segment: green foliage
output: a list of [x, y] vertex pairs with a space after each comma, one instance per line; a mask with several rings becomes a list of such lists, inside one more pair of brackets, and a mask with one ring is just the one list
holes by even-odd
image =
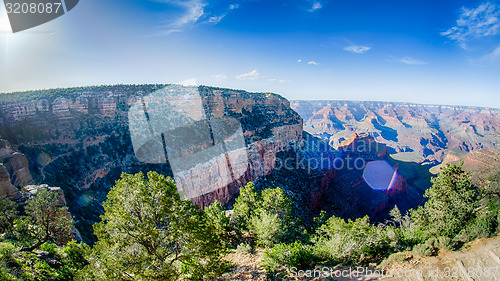
[[[89, 249], [87, 245], [70, 242], [70, 245], [74, 245], [81, 250], [75, 256], [75, 251], [66, 252], [66, 248], [70, 247], [74, 248], [75, 246], [58, 247], [56, 244], [44, 244], [44, 247], [51, 250], [51, 253], [41, 252], [38, 254], [34, 252], [28, 252], [20, 251], [17, 246], [9, 242], [0, 243], [0, 280], [48, 280], [73, 280], [76, 273], [83, 268], [84, 263], [81, 262], [83, 258], [83, 253]], [[74, 261], [80, 260], [79, 263]]]
[[389, 214], [394, 222], [394, 223], [399, 224], [402, 222], [403, 218], [402, 214], [397, 205], [389, 212]]
[[311, 266], [315, 263], [316, 259], [313, 253], [311, 246], [301, 244], [301, 243], [297, 241], [291, 244], [284, 244], [280, 243], [271, 248], [266, 250], [263, 257], [262, 266], [267, 270], [265, 271], [271, 272], [279, 270], [283, 267], [288, 267], [286, 268], [294, 267], [298, 269], [304, 269]]
[[241, 243], [237, 246], [236, 250], [237, 252], [247, 254], [251, 254], [253, 253], [253, 249], [252, 249], [251, 245], [245, 243]]
[[72, 230], [73, 226], [72, 221], [68, 216], [67, 207], [62, 207], [60, 203], [60, 199], [58, 194], [45, 189], [42, 189], [37, 192], [36, 196], [28, 200], [25, 209], [26, 215], [21, 219], [15, 221], [15, 231], [17, 237], [24, 245], [23, 251], [31, 251], [37, 248], [46, 242], [52, 242], [61, 245], [65, 244], [72, 239]]
[[460, 232], [464, 226], [474, 219], [474, 211], [477, 206], [477, 193], [471, 182], [471, 176], [462, 170], [462, 164], [458, 165], [447, 164], [441, 171], [438, 176], [432, 179], [433, 186], [426, 191], [424, 196], [430, 199], [421, 207], [411, 213], [412, 218], [421, 230], [423, 230], [429, 234], [435, 236], [446, 236], [452, 238]]
[[415, 255], [419, 256], [424, 257], [432, 256], [436, 254], [436, 250], [433, 246], [423, 243], [425, 244], [419, 244], [415, 246], [414, 246], [412, 251]]
[[270, 247], [281, 240], [281, 239], [285, 234], [286, 230], [286, 226], [277, 214], [273, 214], [264, 210], [260, 210], [252, 215], [249, 225], [250, 225], [250, 232], [256, 236], [256, 241], [259, 246], [266, 247]]
[[4, 233], [9, 232], [12, 230], [14, 220], [18, 217], [17, 204], [8, 198], [4, 196], [0, 196], [0, 233]]
[[0, 243], [0, 260], [3, 262], [7, 262], [12, 260], [13, 259], [13, 255], [16, 251], [17, 253], [17, 248], [13, 245], [11, 243], [7, 243], [4, 242]]
[[206, 215], [208, 226], [214, 229], [214, 233], [221, 249], [225, 249], [230, 247], [235, 241], [234, 228], [231, 223], [229, 218], [226, 214], [221, 203], [217, 199], [213, 204], [203, 210]]
[[350, 220], [346, 222], [344, 219], [333, 216], [322, 226], [318, 229], [317, 234], [313, 239], [315, 246], [315, 254], [324, 259], [345, 262], [358, 262], [368, 258], [379, 258], [378, 255], [385, 252], [389, 248], [390, 240], [384, 227], [370, 225], [368, 217], [360, 218], [354, 221]]
[[266, 189], [259, 193], [255, 190], [254, 184], [250, 182], [245, 187], [240, 189], [240, 194], [234, 205], [234, 217], [237, 225], [241, 230], [248, 231], [251, 236], [254, 237], [258, 246], [266, 247], [270, 247], [276, 243], [287, 241], [292, 239], [296, 224], [296, 221], [292, 218], [293, 204], [292, 200], [284, 194], [284, 191], [280, 188]]
[[234, 211], [234, 217], [236, 221], [238, 227], [242, 230], [248, 230], [249, 223], [252, 212], [256, 209], [257, 205], [258, 198], [258, 194], [252, 182], [246, 183], [246, 187], [240, 188], [240, 195], [236, 198], [235, 203], [233, 207]]
[[485, 213], [477, 217], [471, 222], [462, 229], [459, 234], [455, 237], [455, 241], [464, 243], [480, 238], [487, 238], [496, 233], [498, 226], [498, 213], [494, 212]]
[[155, 172], [149, 172], [146, 180], [142, 173], [132, 175], [124, 174], [111, 189], [103, 205], [105, 212], [101, 217], [103, 221], [94, 225], [95, 234], [98, 238], [89, 258], [90, 265], [78, 277], [83, 280], [174, 280], [181, 278], [199, 279], [202, 275], [206, 278], [211, 278], [213, 274], [217, 274], [224, 265], [219, 259], [217, 235], [213, 225], [209, 224], [205, 213], [201, 211], [188, 200], [181, 200], [173, 180], [160, 175]]

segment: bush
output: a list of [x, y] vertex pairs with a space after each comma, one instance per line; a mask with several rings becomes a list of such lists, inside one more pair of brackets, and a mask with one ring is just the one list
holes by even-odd
[[409, 252], [398, 252], [391, 255], [387, 258], [380, 264], [380, 268], [384, 268], [389, 267], [394, 263], [403, 262], [411, 259], [414, 256]]
[[316, 250], [315, 254], [320, 257], [326, 259], [334, 260], [342, 262], [351, 262], [355, 263], [363, 260], [367, 258], [375, 259], [379, 259], [383, 253], [387, 254], [387, 251], [390, 247], [390, 240], [387, 235], [386, 230], [382, 227], [370, 225], [368, 217], [360, 218], [354, 221], [348, 220], [347, 222], [340, 218], [333, 216], [322, 226], [318, 230], [317, 235], [313, 238]]
[[238, 245], [236, 251], [240, 253], [249, 254], [253, 253], [253, 249], [252, 249], [251, 245], [244, 243], [242, 243]]
[[289, 269], [293, 267], [299, 269], [304, 269], [310, 267], [315, 263], [316, 259], [310, 246], [301, 244], [300, 242], [295, 242], [292, 244], [277, 244], [272, 248], [268, 249], [264, 252], [264, 256], [262, 262], [263, 267], [269, 272], [273, 272], [285, 268]]
[[414, 245], [412, 252], [416, 255], [424, 257], [436, 255], [436, 250], [434, 247], [427, 244], [419, 244], [415, 246]]
[[4, 196], [0, 196], [0, 233], [10, 232], [12, 230], [13, 226], [13, 221], [18, 217], [17, 204], [8, 198]]
[[17, 248], [13, 245], [9, 243], [3, 242], [5, 243], [0, 243], [0, 261], [4, 262], [8, 262], [12, 260], [13, 260], [13, 255], [16, 251], [17, 253]]
[[483, 238], [487, 238], [496, 233], [498, 226], [498, 214], [489, 212], [491, 213], [485, 213], [474, 219], [474, 221], [472, 222], [463, 229], [460, 232], [454, 239], [455, 241], [465, 243], [471, 241], [475, 239]]
[[250, 222], [250, 230], [256, 237], [256, 242], [258, 246], [266, 247], [270, 247], [279, 241], [284, 234], [285, 230], [282, 222], [279, 218], [277, 214], [271, 214], [265, 211], [262, 211], [257, 214], [252, 215]]
[[249, 236], [254, 237], [258, 246], [265, 247], [271, 247], [277, 243], [291, 241], [297, 229], [295, 229], [297, 225], [291, 214], [293, 210], [293, 204], [291, 198], [285, 195], [282, 188], [266, 189], [259, 193], [255, 190], [253, 183], [249, 182], [245, 187], [240, 189], [240, 193], [234, 205], [234, 219], [239, 230], [248, 231]]
[[432, 179], [432, 187], [427, 190], [423, 196], [429, 199], [423, 206], [411, 212], [411, 216], [421, 230], [433, 236], [446, 236], [452, 238], [456, 236], [463, 228], [466, 225], [474, 219], [474, 211], [478, 204], [478, 193], [472, 183], [470, 174], [462, 171], [463, 162], [459, 165], [455, 165], [447, 164], [441, 171], [438, 176]]

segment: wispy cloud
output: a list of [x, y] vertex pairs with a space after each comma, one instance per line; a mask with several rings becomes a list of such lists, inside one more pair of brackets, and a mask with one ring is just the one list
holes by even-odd
[[298, 59], [297, 62], [300, 63], [302, 62], [302, 59]]
[[157, 0], [158, 2], [162, 2], [168, 4], [177, 6], [183, 9], [183, 13], [174, 19], [169, 23], [163, 26], [164, 29], [163, 34], [168, 34], [176, 32], [181, 32], [187, 27], [196, 23], [205, 14], [204, 9], [208, 4], [201, 0], [190, 0], [186, 1], [176, 0]]
[[248, 73], [244, 73], [236, 76], [236, 79], [243, 80], [254, 80], [259, 79], [260, 74], [259, 73], [257, 70], [254, 70]]
[[500, 44], [496, 49], [492, 51], [492, 52], [482, 56], [480, 59], [480, 61], [488, 63], [495, 63], [500, 62]]
[[322, 8], [322, 4], [318, 1], [314, 1], [311, 8], [307, 11], [312, 12], [313, 12]]
[[266, 79], [270, 82], [286, 83], [292, 82], [290, 81], [292, 80], [279, 79], [273, 78], [269, 78], [271, 79]]
[[424, 61], [415, 59], [410, 57], [405, 57], [403, 58], [395, 59], [396, 61], [409, 65], [422, 65], [429, 64], [429, 62]]
[[220, 79], [226, 79], [227, 77], [227, 75], [223, 74], [215, 74], [217, 75], [212, 75], [213, 78]]
[[208, 21], [209, 23], [218, 24], [226, 15], [227, 14], [222, 14], [224, 15], [216, 16], [209, 17]]
[[371, 49], [371, 47], [365, 46], [360, 46], [352, 45], [350, 46], [344, 47], [344, 50], [350, 52], [357, 54], [363, 54], [367, 52]]
[[310, 61], [306, 63], [309, 65], [319, 65], [319, 63], [315, 61]]
[[173, 16], [171, 21], [160, 27], [163, 29], [162, 34], [167, 34], [184, 31], [188, 28], [200, 23], [216, 24], [220, 23], [223, 18], [227, 16], [229, 12], [239, 8], [239, 4], [234, 4], [226, 6], [226, 11], [215, 13], [209, 9], [208, 10], [209, 4], [206, 0], [189, 0], [185, 1], [181, 0], [153, 0], [181, 8], [181, 12], [178, 16]]
[[467, 44], [466, 42], [472, 39], [496, 35], [500, 33], [500, 11], [499, 6], [490, 2], [484, 2], [477, 7], [471, 9], [464, 7], [462, 7], [460, 15], [456, 22], [456, 26], [451, 27], [446, 31], [439, 34], [459, 43], [462, 48], [467, 48]]

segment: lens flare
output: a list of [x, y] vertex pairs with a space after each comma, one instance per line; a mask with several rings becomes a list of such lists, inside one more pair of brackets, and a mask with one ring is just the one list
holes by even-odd
[[368, 163], [365, 168], [363, 174], [363, 178], [370, 187], [375, 190], [390, 190], [394, 185], [396, 181], [397, 177], [397, 172], [390, 164], [385, 161], [373, 161]]

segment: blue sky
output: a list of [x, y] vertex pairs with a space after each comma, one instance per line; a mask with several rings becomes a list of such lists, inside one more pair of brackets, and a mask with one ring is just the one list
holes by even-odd
[[375, 100], [441, 104], [486, 106], [500, 108], [500, 1], [422, 0], [418, 1], [398, 0], [291, 0], [285, 1], [229, 0], [82, 0], [77, 7], [62, 17], [41, 26], [15, 34], [11, 34], [4, 7], [0, 7], [0, 92], [20, 90], [104, 84], [131, 83], [175, 83], [191, 79], [200, 84], [267, 92], [276, 92], [290, 99], [330, 99]]

